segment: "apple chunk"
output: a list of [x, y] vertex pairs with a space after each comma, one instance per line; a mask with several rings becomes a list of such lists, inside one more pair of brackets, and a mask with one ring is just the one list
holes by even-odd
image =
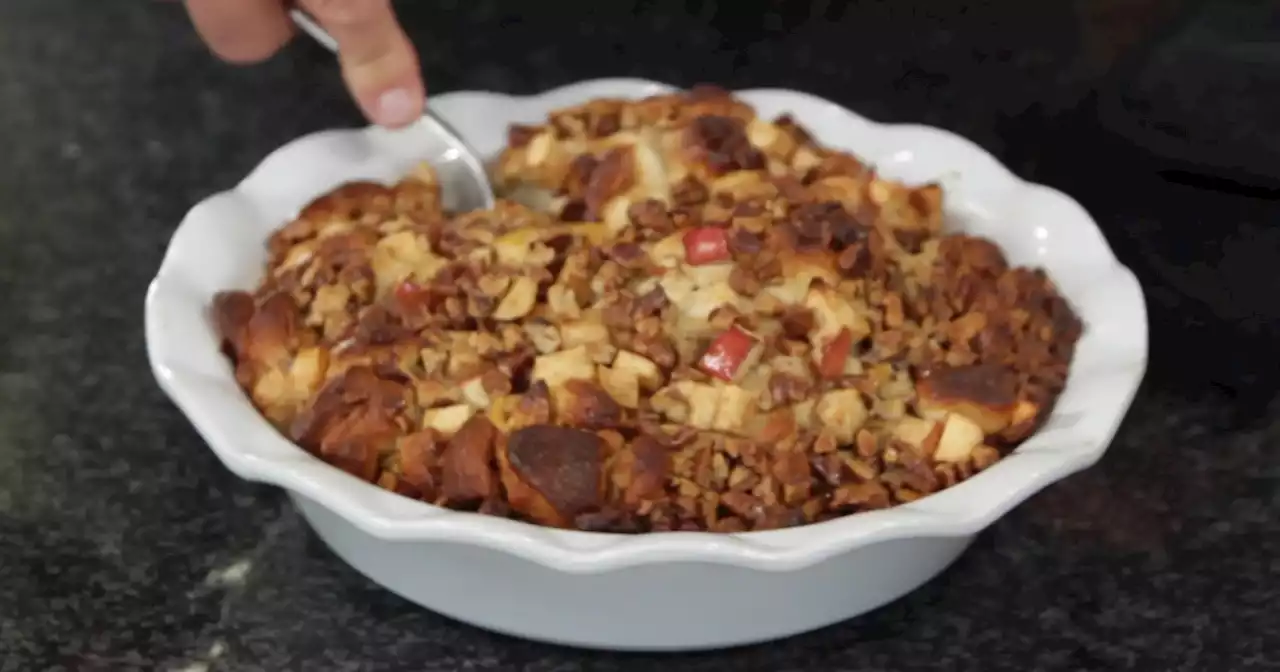
[[943, 422], [943, 429], [933, 456], [935, 461], [942, 462], [963, 462], [970, 458], [975, 448], [983, 444], [985, 433], [977, 423], [960, 413], [949, 413]]
[[945, 424], [940, 422], [908, 416], [898, 421], [892, 431], [893, 438], [908, 444], [920, 450], [927, 455], [932, 455], [938, 447]]
[[720, 334], [710, 345], [699, 361], [698, 367], [707, 374], [727, 382], [738, 381], [760, 356], [759, 342], [754, 336], [736, 326], [732, 326]]

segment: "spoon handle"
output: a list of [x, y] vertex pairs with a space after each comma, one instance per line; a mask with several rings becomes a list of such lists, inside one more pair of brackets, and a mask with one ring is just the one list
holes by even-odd
[[[493, 207], [492, 187], [489, 183], [486, 167], [476, 152], [451, 125], [427, 107], [424, 111], [423, 118], [436, 127], [436, 131], [447, 138], [451, 144], [462, 150], [464, 155], [457, 157], [465, 163], [480, 183], [480, 187], [485, 193], [485, 207]], [[305, 32], [319, 44], [336, 55], [340, 48], [335, 38], [311, 16], [301, 9], [294, 8], [290, 10], [290, 17], [300, 29]]]
[[295, 24], [322, 46], [335, 54], [338, 52], [338, 44], [334, 37], [308, 14], [300, 9], [295, 8], [290, 10], [291, 17]]

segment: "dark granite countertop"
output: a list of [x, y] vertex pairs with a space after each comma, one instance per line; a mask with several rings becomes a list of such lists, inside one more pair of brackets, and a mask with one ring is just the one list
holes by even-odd
[[926, 122], [959, 131], [992, 150], [1019, 172], [1080, 197], [1146, 287], [1152, 326], [1151, 372], [1110, 452], [1098, 466], [1050, 488], [997, 523], [950, 571], [904, 600], [862, 618], [784, 642], [723, 653], [663, 658], [583, 653], [509, 639], [448, 621], [384, 592], [337, 560], [312, 535], [279, 491], [239, 481], [221, 466], [155, 386], [145, 360], [141, 326], [142, 294], [174, 226], [191, 203], [233, 183], [271, 149], [307, 131], [359, 123], [326, 54], [300, 43], [261, 67], [234, 70], [207, 57], [174, 3], [3, 0], [0, 20], [0, 670], [566, 670], [570, 669], [769, 670], [1175, 670], [1219, 672], [1280, 669], [1280, 419], [1274, 384], [1280, 328], [1278, 204], [1275, 17], [1259, 3], [1000, 1], [976, 3], [846, 3], [755, 0], [689, 2], [629, 0], [592, 4], [586, 20], [571, 4], [450, 0], [403, 4], [432, 88], [531, 91], [587, 77], [630, 74], [668, 81], [787, 86], [829, 97], [878, 119]]

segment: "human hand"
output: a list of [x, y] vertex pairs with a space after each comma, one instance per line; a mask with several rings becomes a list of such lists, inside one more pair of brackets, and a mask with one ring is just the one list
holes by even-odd
[[[299, 0], [298, 6], [306, 11], [336, 39], [344, 80], [364, 114], [375, 123], [390, 127], [404, 126], [414, 121], [423, 113], [425, 90], [415, 49], [397, 21], [390, 0]], [[224, 60], [233, 63], [255, 63], [269, 58], [288, 42], [296, 31], [287, 11], [292, 4], [289, 0], [185, 0], [186, 7], [199, 34], [214, 53]]]

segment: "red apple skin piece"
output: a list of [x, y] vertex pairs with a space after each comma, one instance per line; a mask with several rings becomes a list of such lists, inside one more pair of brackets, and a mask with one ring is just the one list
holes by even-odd
[[706, 373], [727, 382], [732, 382], [758, 342], [751, 335], [734, 326], [721, 333], [712, 343], [699, 361], [698, 367]]
[[835, 379], [843, 375], [847, 359], [852, 349], [852, 334], [847, 328], [841, 330], [825, 349], [819, 368], [820, 375], [826, 379]]
[[393, 291], [396, 302], [402, 310], [409, 310], [424, 305], [428, 297], [427, 289], [417, 283], [410, 280], [403, 280], [396, 285]]
[[728, 261], [731, 257], [728, 245], [727, 235], [724, 229], [713, 227], [698, 227], [686, 232], [683, 239], [686, 253], [686, 262], [692, 265], [701, 265]]

